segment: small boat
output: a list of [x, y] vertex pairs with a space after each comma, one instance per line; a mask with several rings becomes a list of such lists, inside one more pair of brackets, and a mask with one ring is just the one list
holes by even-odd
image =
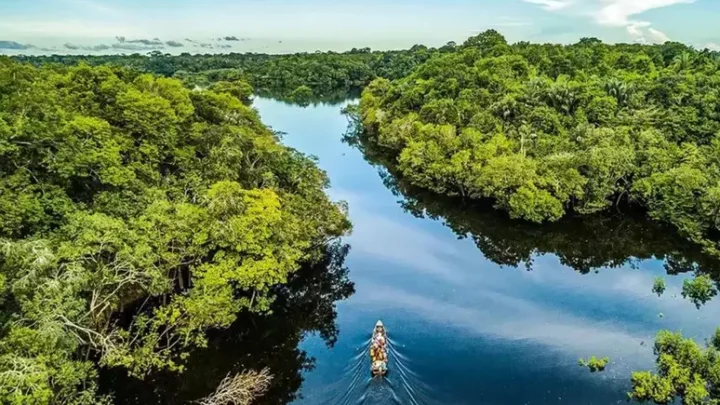
[[371, 374], [374, 376], [384, 376], [387, 372], [388, 351], [387, 350], [387, 335], [384, 326], [380, 320], [378, 320], [373, 330], [370, 350], [371, 366]]

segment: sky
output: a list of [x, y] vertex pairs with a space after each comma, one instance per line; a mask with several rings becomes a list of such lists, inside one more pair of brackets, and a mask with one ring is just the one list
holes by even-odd
[[583, 37], [597, 37], [607, 42], [661, 43], [668, 40], [679, 41], [700, 48], [720, 49], [720, 29], [715, 22], [720, 13], [720, 0], [368, 0], [104, 0], [0, 0], [0, 53], [143, 53], [155, 49], [170, 53], [266, 52], [273, 53], [325, 50], [341, 51], [356, 47], [370, 47], [374, 49], [397, 49], [419, 44], [440, 46], [450, 41], [461, 42], [468, 37], [488, 29], [497, 29], [511, 42], [521, 41], [573, 43]]

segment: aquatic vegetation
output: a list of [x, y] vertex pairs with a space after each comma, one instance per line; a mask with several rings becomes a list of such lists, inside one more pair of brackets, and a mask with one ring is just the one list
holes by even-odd
[[659, 297], [663, 294], [666, 289], [665, 281], [664, 278], [660, 277], [656, 277], [654, 281], [652, 289], [653, 293], [656, 293]]
[[610, 360], [608, 357], [598, 358], [596, 356], [592, 356], [586, 360], [582, 358], [578, 360], [578, 364], [583, 367], [587, 367], [591, 372], [599, 372], [604, 371], [607, 365]]
[[682, 290], [682, 296], [692, 301], [698, 309], [702, 305], [703, 305], [717, 295], [717, 289], [711, 278], [707, 275], [701, 275], [691, 279], [684, 280]]
[[681, 398], [684, 404], [696, 405], [717, 403], [720, 384], [720, 338], [720, 328], [715, 333], [709, 346], [702, 347], [692, 339], [684, 338], [681, 333], [664, 330], [657, 334], [654, 347], [654, 351], [657, 357], [657, 372], [643, 371], [631, 373], [632, 391], [628, 394], [631, 399], [642, 402], [653, 402], [657, 404], [665, 404], [673, 402], [677, 398]]

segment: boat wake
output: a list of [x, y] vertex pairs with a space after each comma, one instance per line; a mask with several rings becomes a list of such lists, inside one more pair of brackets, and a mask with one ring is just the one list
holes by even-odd
[[411, 369], [412, 361], [402, 353], [402, 345], [388, 337], [387, 343], [388, 353], [388, 373], [384, 376], [372, 376], [370, 372], [371, 365], [369, 349], [371, 341], [367, 340], [357, 349], [358, 353], [351, 359], [341, 378], [325, 390], [326, 398], [318, 403], [330, 405], [379, 405], [383, 404], [406, 405], [439, 405], [439, 402], [433, 400], [430, 387]]

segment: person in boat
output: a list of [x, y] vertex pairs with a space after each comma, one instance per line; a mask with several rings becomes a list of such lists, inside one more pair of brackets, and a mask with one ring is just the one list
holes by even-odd
[[374, 335], [382, 335], [384, 336], [386, 334], [384, 326], [382, 322], [380, 321], [379, 320], [376, 324], [375, 328]]
[[383, 348], [385, 347], [386, 339], [386, 332], [384, 326], [380, 320], [376, 324], [373, 335], [373, 344], [376, 344]]
[[370, 352], [371, 358], [374, 361], [385, 361], [387, 360], [386, 355], [386, 349], [384, 345], [374, 340], [371, 346]]
[[384, 349], [386, 344], [386, 340], [384, 335], [380, 334], [376, 334], [373, 338], [373, 346], [377, 346]]
[[385, 347], [384, 347], [377, 345], [373, 345], [371, 348], [371, 356], [374, 360], [378, 360], [385, 361], [386, 359], [386, 352]]
[[381, 321], [378, 321], [373, 331], [373, 336], [371, 342], [370, 355], [371, 353], [371, 366], [373, 373], [384, 374], [387, 370], [387, 338], [385, 329]]
[[377, 361], [373, 363], [373, 370], [378, 373], [383, 374], [387, 371], [387, 363], [384, 361]]

